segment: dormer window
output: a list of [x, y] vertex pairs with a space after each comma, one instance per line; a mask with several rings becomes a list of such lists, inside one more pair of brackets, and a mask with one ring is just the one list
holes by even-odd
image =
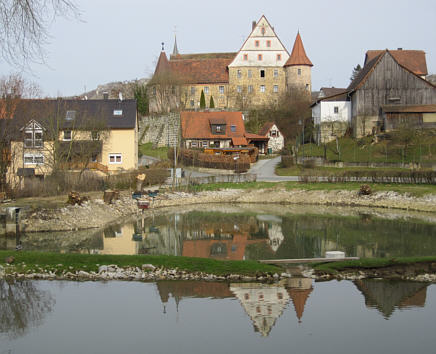
[[24, 132], [24, 147], [27, 148], [42, 148], [43, 146], [43, 130], [41, 126], [37, 123], [33, 121], [32, 121], [25, 127]]
[[236, 125], [231, 125], [231, 132], [236, 132]]
[[76, 115], [76, 111], [72, 110], [68, 110], [66, 113], [65, 120], [68, 121], [72, 121], [74, 120]]
[[219, 132], [217, 133], [221, 132], [221, 127], [222, 126], [218, 125], [216, 127], [216, 132]]
[[115, 116], [122, 116], [123, 114], [123, 113], [122, 109], [114, 109], [113, 114]]

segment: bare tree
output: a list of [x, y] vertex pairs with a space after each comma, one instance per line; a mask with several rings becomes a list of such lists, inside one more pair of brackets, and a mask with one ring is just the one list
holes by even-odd
[[78, 18], [79, 14], [79, 10], [72, 0], [0, 0], [0, 37], [1, 55], [5, 61], [13, 65], [23, 67], [27, 66], [31, 62], [44, 62], [45, 54], [44, 46], [47, 44], [50, 37], [49, 32], [49, 26], [57, 17]]

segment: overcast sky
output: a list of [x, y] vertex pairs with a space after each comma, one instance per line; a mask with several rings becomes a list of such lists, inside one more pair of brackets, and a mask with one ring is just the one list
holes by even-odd
[[[427, 52], [428, 73], [436, 73], [436, 1], [432, 0], [353, 0], [312, 0], [298, 1], [292, 0], [208, 1], [186, 0], [182, 1], [112, 0], [75, 0], [82, 13], [82, 21], [58, 19], [50, 28], [52, 38], [48, 47], [47, 66], [33, 65], [31, 69], [33, 74], [23, 74], [40, 85], [45, 95], [51, 96], [80, 94], [85, 90], [95, 89], [97, 85], [113, 81], [122, 81], [148, 77], [152, 74], [161, 49], [161, 42], [165, 42], [165, 48], [168, 55], [172, 50], [176, 28], [179, 51], [183, 53], [218, 52], [238, 51], [251, 30], [251, 22], [265, 15], [290, 53], [296, 34], [299, 29], [308, 56], [314, 65], [312, 72], [313, 91], [323, 86], [347, 87], [353, 67], [359, 63], [363, 64], [366, 49], [419, 49]], [[3, 76], [15, 70], [0, 61], [0, 72]]]

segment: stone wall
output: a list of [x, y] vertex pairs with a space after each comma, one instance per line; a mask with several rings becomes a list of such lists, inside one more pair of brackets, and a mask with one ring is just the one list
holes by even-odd
[[180, 123], [180, 113], [170, 113], [166, 115], [142, 117], [139, 123], [139, 135], [140, 139], [139, 144], [149, 143], [151, 142], [156, 147], [173, 146], [179, 141]]
[[286, 68], [286, 85], [288, 89], [294, 88], [307, 90], [310, 95], [311, 89], [311, 66], [290, 66]]

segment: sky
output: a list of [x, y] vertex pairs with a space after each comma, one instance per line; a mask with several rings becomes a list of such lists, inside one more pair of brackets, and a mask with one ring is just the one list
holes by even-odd
[[[428, 74], [436, 73], [436, 1], [432, 0], [353, 0], [307, 0], [303, 1], [287, 0], [252, 0], [248, 1], [222, 0], [217, 2], [190, 0], [179, 1], [117, 0], [75, 0], [81, 12], [81, 21], [59, 18], [48, 28], [51, 35], [47, 48], [46, 65], [33, 64], [22, 75], [40, 85], [44, 96], [72, 96], [94, 89], [100, 84], [144, 78], [151, 76], [164, 41], [166, 54], [171, 54], [176, 33], [180, 53], [223, 52], [237, 52], [250, 33], [252, 20], [258, 20], [264, 14], [289, 52], [299, 30], [307, 54], [314, 65], [312, 69], [312, 83], [313, 91], [325, 86], [348, 87], [353, 68], [358, 64], [363, 64], [365, 52], [370, 49], [417, 49], [426, 51]], [[0, 60], [0, 75], [5, 75], [18, 70]]]

